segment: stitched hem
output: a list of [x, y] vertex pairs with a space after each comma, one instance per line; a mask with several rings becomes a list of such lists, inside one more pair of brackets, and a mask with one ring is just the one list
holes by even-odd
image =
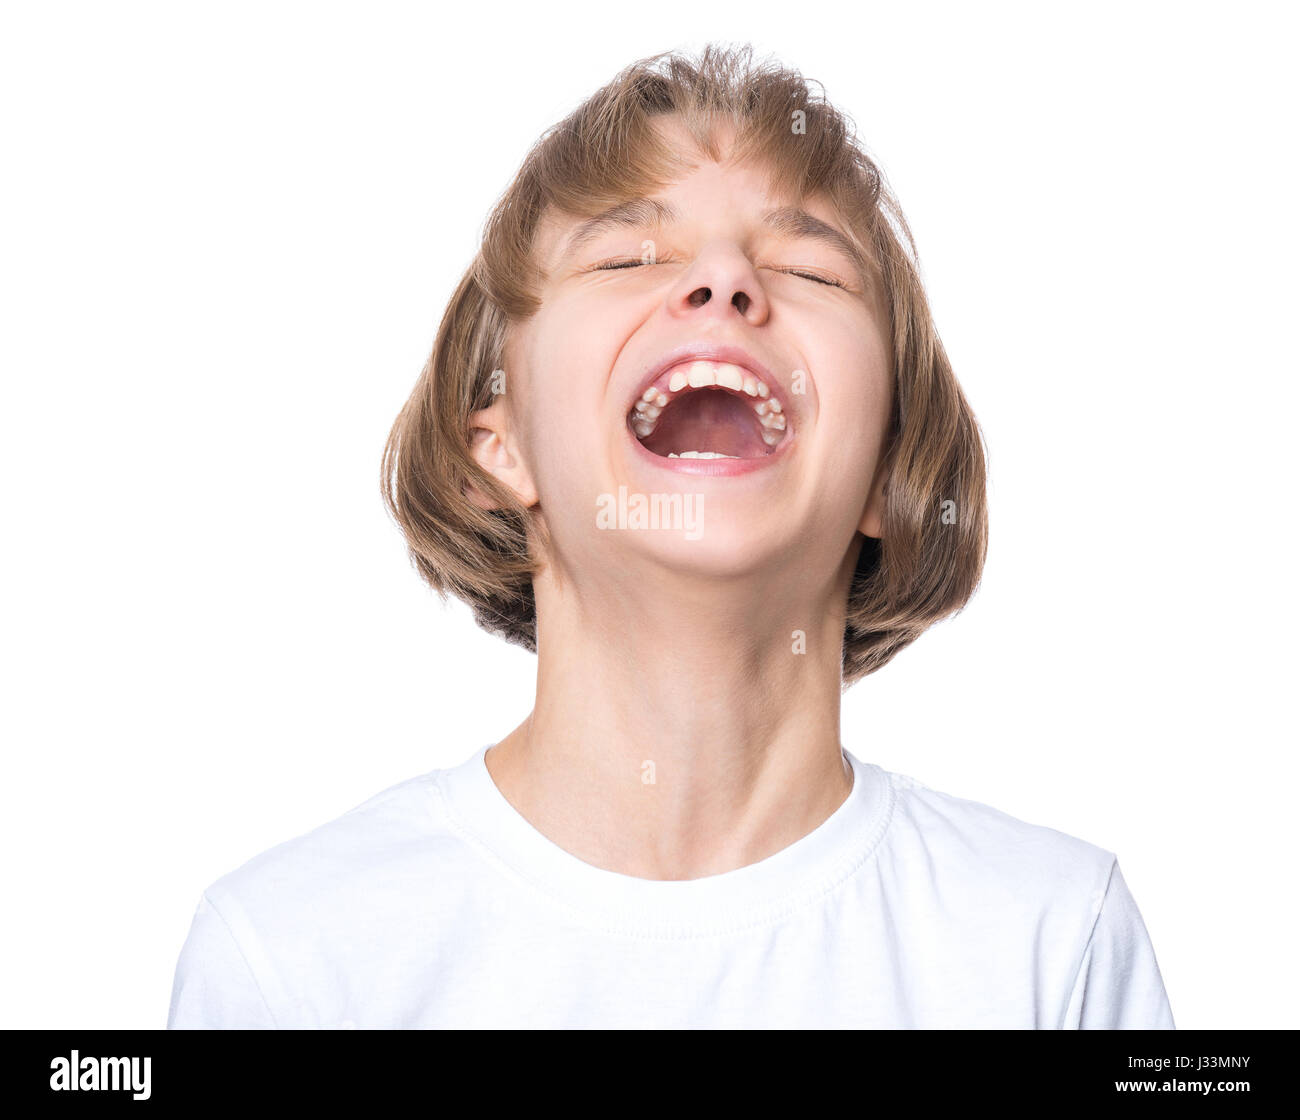
[[205, 891], [202, 896], [216, 915], [229, 937], [245, 967], [263, 1005], [276, 1030], [281, 1029], [278, 1019], [271, 1007], [260, 982], [256, 974], [230, 924], [222, 913], [220, 909]]

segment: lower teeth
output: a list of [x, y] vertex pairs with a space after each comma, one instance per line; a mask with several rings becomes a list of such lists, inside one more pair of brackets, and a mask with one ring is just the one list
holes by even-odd
[[699, 459], [734, 459], [740, 457], [709, 451], [687, 451], [680, 453], [669, 453], [668, 458]]

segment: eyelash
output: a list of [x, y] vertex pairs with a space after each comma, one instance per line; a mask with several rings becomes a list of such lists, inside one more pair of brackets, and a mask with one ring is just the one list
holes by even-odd
[[[620, 270], [638, 267], [646, 263], [668, 263], [668, 258], [662, 258], [654, 262], [645, 262], [637, 258], [624, 258], [602, 262], [592, 266], [590, 271], [611, 270]], [[847, 290], [846, 285], [837, 280], [820, 276], [809, 272], [797, 269], [776, 269], [780, 273], [796, 276], [829, 286]]]

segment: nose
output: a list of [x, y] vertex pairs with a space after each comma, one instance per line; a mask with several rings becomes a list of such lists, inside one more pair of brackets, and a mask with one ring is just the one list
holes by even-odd
[[670, 310], [674, 316], [685, 318], [733, 318], [738, 316], [750, 325], [761, 325], [767, 318], [769, 307], [756, 271], [746, 255], [733, 245], [717, 243], [703, 248], [669, 295]]

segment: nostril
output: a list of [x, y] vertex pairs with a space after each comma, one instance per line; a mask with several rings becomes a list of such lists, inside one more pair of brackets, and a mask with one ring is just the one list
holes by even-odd
[[752, 300], [743, 292], [736, 292], [732, 299], [732, 303], [743, 316], [746, 313]]
[[708, 287], [699, 288], [692, 292], [688, 298], [688, 302], [694, 307], [698, 307], [708, 302], [711, 298], [711, 291]]

